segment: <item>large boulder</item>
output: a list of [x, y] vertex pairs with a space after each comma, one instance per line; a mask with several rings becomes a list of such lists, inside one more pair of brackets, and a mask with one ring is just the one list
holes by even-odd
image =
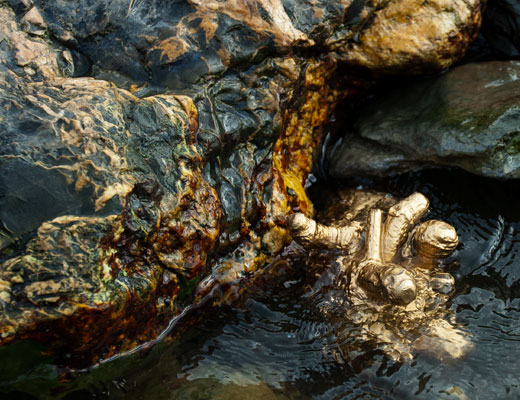
[[[313, 209], [303, 189], [317, 148], [337, 102], [360, 93], [368, 82], [349, 73], [348, 45], [369, 20], [380, 21], [388, 1], [335, 2], [282, 0], [198, 1], [58, 0], [9, 0], [0, 4], [0, 56], [5, 61], [0, 67], [1, 134], [0, 167], [0, 303], [0, 346], [27, 337], [47, 342], [56, 355], [75, 354], [64, 363], [87, 364], [130, 348], [154, 337], [189, 304], [223, 303], [241, 293], [240, 283], [255, 275], [288, 241], [284, 216], [295, 209], [312, 215]], [[431, 45], [414, 62], [416, 70], [434, 71], [458, 60], [465, 49], [456, 42], [447, 62], [440, 65], [432, 55], [439, 49]], [[472, 39], [480, 20], [474, 17], [455, 26], [463, 43]], [[455, 9], [479, 16], [480, 1], [457, 1]]]
[[457, 67], [446, 73], [435, 78], [425, 79], [386, 93], [368, 104], [362, 111], [352, 130], [345, 134], [340, 145], [336, 145], [330, 157], [329, 173], [336, 178], [344, 178], [358, 174], [384, 176], [434, 166], [456, 166], [479, 175], [497, 178], [520, 178], [520, 61], [474, 63]]

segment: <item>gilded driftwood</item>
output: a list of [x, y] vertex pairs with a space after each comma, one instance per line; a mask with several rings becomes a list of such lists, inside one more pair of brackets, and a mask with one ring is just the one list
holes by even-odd
[[[351, 190], [344, 193], [342, 201], [351, 205], [349, 210], [330, 220], [331, 226], [322, 225], [300, 214], [294, 214], [289, 217], [289, 226], [294, 240], [311, 251], [308, 264], [313, 271], [326, 267], [315, 262], [313, 254], [329, 250], [337, 251], [330, 261], [339, 263], [338, 283], [344, 290], [351, 304], [345, 310], [345, 315], [364, 328], [367, 336], [388, 344], [388, 354], [399, 359], [409, 356], [413, 350], [428, 351], [441, 358], [459, 358], [468, 352], [472, 346], [469, 336], [453, 322], [453, 316], [446, 307], [446, 303], [455, 285], [454, 277], [442, 270], [442, 260], [451, 254], [459, 244], [455, 229], [443, 221], [431, 220], [420, 223], [420, 219], [427, 213], [429, 203], [427, 198], [418, 192], [398, 202], [385, 194]], [[338, 235], [337, 232], [349, 232], [349, 235]], [[334, 212], [334, 206], [324, 214]], [[361, 232], [364, 228], [364, 246]]]

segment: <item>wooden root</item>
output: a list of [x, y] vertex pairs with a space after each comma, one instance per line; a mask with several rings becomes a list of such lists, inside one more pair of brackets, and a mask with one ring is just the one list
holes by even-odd
[[348, 253], [352, 253], [359, 250], [361, 234], [364, 225], [358, 222], [353, 222], [347, 226], [337, 227], [329, 227], [322, 225], [300, 213], [296, 213], [289, 216], [288, 225], [292, 236], [295, 241], [305, 247], [319, 247], [332, 249], [337, 248], [342, 249]]
[[411, 195], [390, 208], [385, 222], [383, 234], [384, 239], [383, 244], [383, 258], [384, 262], [393, 262], [396, 256], [398, 249], [403, 245], [412, 226], [416, 224], [423, 215], [427, 212], [429, 205], [428, 199], [420, 193], [415, 192]]
[[378, 209], [374, 209], [370, 211], [367, 223], [366, 254], [365, 258], [359, 265], [358, 282], [367, 292], [380, 298], [385, 298], [396, 304], [407, 305], [415, 299], [416, 295], [416, 286], [414, 280], [406, 269], [394, 264], [383, 262], [382, 253], [382, 211]]

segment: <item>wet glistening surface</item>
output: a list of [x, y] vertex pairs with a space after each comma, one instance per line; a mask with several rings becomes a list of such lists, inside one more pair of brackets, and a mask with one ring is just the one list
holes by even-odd
[[520, 397], [520, 381], [517, 366], [520, 355], [520, 209], [517, 205], [520, 189], [518, 182], [500, 182], [479, 178], [457, 171], [434, 170], [400, 176], [381, 183], [357, 179], [350, 184], [372, 187], [403, 197], [415, 191], [423, 192], [431, 201], [429, 218], [441, 219], [453, 225], [458, 232], [460, 244], [454, 255], [450, 272], [456, 277], [456, 290], [449, 305], [459, 324], [469, 332], [474, 348], [466, 357], [456, 360], [441, 360], [417, 351], [411, 361], [399, 362], [387, 356], [378, 343], [363, 339], [358, 326], [336, 316], [322, 313], [323, 304], [335, 299], [333, 288], [313, 294], [308, 293], [298, 262], [284, 264], [279, 276], [259, 288], [255, 288], [233, 308], [225, 308], [207, 313], [201, 322], [172, 344], [160, 343], [149, 350], [122, 357], [60, 384], [54, 366], [39, 358], [36, 346], [23, 344], [0, 353], [2, 360], [0, 390], [7, 398], [142, 399], [307, 399], [503, 399]]

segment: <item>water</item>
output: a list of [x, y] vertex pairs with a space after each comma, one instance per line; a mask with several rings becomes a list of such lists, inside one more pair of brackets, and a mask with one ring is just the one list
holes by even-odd
[[42, 359], [36, 345], [24, 344], [0, 355], [4, 362], [0, 369], [0, 397], [11, 398], [118, 399], [520, 399], [520, 373], [517, 368], [520, 351], [520, 209], [517, 205], [520, 192], [519, 182], [498, 182], [475, 177], [458, 171], [430, 171], [406, 175], [382, 182], [355, 179], [350, 184], [376, 187], [403, 197], [419, 189], [432, 201], [429, 217], [445, 220], [457, 228], [461, 244], [453, 257], [457, 264], [451, 271], [456, 278], [456, 292], [450, 305], [458, 320], [472, 335], [474, 350], [462, 360], [443, 362], [418, 352], [411, 362], [400, 363], [386, 356], [378, 344], [365, 341], [353, 323], [320, 312], [320, 303], [330, 301], [333, 293], [309, 294], [297, 262], [293, 265], [281, 264], [278, 268], [280, 277], [264, 283], [261, 287], [254, 289], [234, 307], [210, 311], [204, 315], [203, 322], [192, 328], [179, 340], [162, 342], [149, 350], [120, 358], [86, 373], [70, 376], [68, 382], [60, 382], [56, 370], [48, 360]]

